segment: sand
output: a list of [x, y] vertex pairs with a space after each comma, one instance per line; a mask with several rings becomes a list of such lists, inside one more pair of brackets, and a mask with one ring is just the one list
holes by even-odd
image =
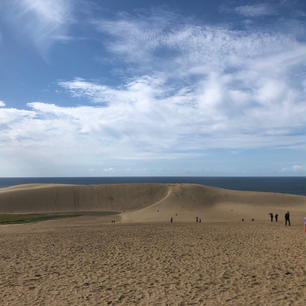
[[[53, 220], [29, 224], [0, 225], [0, 297], [1, 305], [214, 305], [305, 305], [306, 267], [305, 245], [306, 241], [302, 220], [305, 212], [305, 199], [298, 196], [234, 191], [195, 185], [151, 185], [147, 184], [144, 191], [135, 189], [131, 203], [127, 196], [130, 186], [125, 186], [114, 195], [115, 185], [108, 189], [106, 198], [120, 199], [117, 205], [114, 200], [108, 200], [104, 203], [79, 201], [80, 209], [87, 205], [88, 211], [93, 211], [92, 207], [106, 210], [123, 211], [115, 216], [83, 216], [75, 218]], [[32, 186], [22, 186], [18, 192], [32, 192], [31, 212], [35, 211], [36, 203], [41, 211], [50, 211], [50, 204], [44, 206], [43, 195], [47, 186]], [[11, 198], [11, 211], [27, 210], [19, 200], [20, 195], [14, 194]], [[0, 193], [0, 206], [4, 212], [3, 199], [8, 199], [8, 192], [14, 193], [19, 187], [14, 187]], [[284, 227], [283, 214], [286, 210], [290, 208], [292, 227]], [[271, 211], [280, 213], [279, 223], [270, 223], [267, 213]], [[52, 186], [47, 187], [47, 195], [51, 195], [50, 188], [74, 190], [76, 186]], [[39, 191], [40, 206], [33, 195], [34, 189]], [[195, 216], [200, 216], [204, 221], [200, 224], [194, 222]], [[169, 215], [173, 215], [174, 223], [169, 223]], [[59, 211], [70, 209], [69, 203]], [[256, 216], [255, 221], [251, 221], [250, 216]], [[110, 223], [115, 218], [116, 224]], [[142, 204], [140, 198], [147, 202]], [[246, 221], [241, 222], [242, 215]]]
[[258, 220], [266, 220], [269, 211], [283, 215], [290, 206], [291, 218], [296, 222], [302, 222], [305, 209], [305, 197], [287, 194], [241, 191], [236, 191], [193, 184], [134, 184], [92, 185], [86, 186], [80, 185], [33, 184], [29, 185], [21, 185], [0, 189], [0, 213], [59, 213], [82, 212], [86, 211], [93, 212], [110, 211], [121, 212], [121, 223], [168, 222], [171, 216], [178, 222], [193, 222], [197, 215], [207, 222], [239, 220], [243, 218], [254, 218]]

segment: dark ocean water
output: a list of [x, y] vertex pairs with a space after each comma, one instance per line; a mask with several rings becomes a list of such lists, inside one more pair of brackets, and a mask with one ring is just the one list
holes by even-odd
[[102, 184], [140, 183], [188, 183], [199, 184], [236, 190], [260, 191], [267, 192], [275, 192], [302, 195], [306, 195], [306, 177], [49, 177], [43, 178], [28, 177], [26, 178], [0, 178], [0, 188], [21, 184], [40, 183], [76, 184], [79, 185]]

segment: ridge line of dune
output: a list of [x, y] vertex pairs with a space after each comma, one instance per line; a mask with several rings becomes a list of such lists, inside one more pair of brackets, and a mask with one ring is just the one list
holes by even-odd
[[152, 204], [142, 208], [140, 209], [146, 209], [144, 208], [152, 207], [156, 206], [168, 198], [172, 193], [173, 186], [169, 185], [168, 186], [167, 194], [164, 197], [153, 203]]
[[90, 185], [49, 184], [34, 184], [18, 186], [14, 186], [0, 190], [0, 213], [21, 213], [44, 212], [101, 211], [127, 211], [137, 209], [142, 207], [149, 206], [162, 198], [167, 194], [168, 188], [167, 184], [112, 184]]

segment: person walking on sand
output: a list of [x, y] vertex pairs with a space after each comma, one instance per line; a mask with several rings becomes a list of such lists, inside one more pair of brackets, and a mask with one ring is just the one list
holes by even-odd
[[278, 220], [278, 214], [275, 214], [275, 221], [277, 224]]
[[170, 223], [173, 223], [173, 218], [171, 216], [170, 221]]
[[273, 222], [273, 213], [269, 212], [271, 213], [269, 213], [271, 222]]
[[287, 222], [289, 226], [291, 226], [290, 219], [290, 214], [288, 210], [285, 215], [285, 226], [287, 226]]

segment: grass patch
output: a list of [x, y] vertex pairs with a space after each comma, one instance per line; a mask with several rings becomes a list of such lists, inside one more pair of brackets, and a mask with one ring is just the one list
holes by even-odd
[[0, 214], [0, 225], [3, 224], [14, 224], [27, 223], [43, 221], [55, 219], [66, 218], [77, 217], [82, 215], [73, 214], [69, 215], [62, 215], [58, 214], [58, 215], [38, 214]]

